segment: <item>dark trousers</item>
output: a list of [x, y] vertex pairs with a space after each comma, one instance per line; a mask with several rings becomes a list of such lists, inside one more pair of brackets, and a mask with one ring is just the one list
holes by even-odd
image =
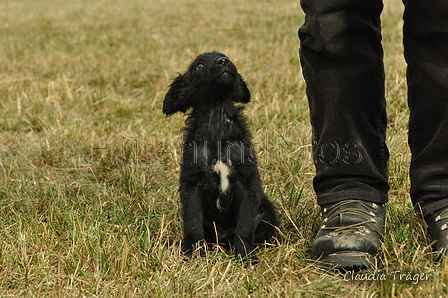
[[[319, 206], [347, 199], [359, 199], [380, 203], [386, 203], [389, 188], [387, 163], [389, 155], [386, 145], [386, 123], [383, 55], [380, 18], [383, 5], [381, 0], [302, 0], [301, 4], [306, 16], [304, 25], [299, 29], [301, 63], [307, 88], [313, 134], [313, 155], [316, 168], [316, 175], [313, 182]], [[410, 168], [411, 188], [411, 198], [414, 205], [425, 216], [448, 205], [448, 2], [437, 0], [404, 0], [405, 7], [404, 20], [404, 38], [405, 56], [407, 63], [408, 101], [410, 109], [409, 130], [409, 144], [412, 155]]]

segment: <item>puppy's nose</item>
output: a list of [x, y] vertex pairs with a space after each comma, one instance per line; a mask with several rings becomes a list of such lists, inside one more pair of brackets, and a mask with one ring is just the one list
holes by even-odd
[[221, 57], [217, 59], [216, 62], [217, 64], [222, 66], [226, 66], [230, 61], [227, 57]]

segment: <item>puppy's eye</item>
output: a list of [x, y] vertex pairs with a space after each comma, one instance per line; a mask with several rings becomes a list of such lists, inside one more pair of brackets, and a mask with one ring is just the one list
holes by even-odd
[[200, 70], [204, 65], [201, 63], [199, 63], [198, 65], [197, 63], [196, 70]]

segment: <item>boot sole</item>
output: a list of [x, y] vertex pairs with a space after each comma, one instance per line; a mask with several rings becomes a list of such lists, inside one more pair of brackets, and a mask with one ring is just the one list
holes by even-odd
[[342, 251], [335, 253], [331, 254], [317, 261], [317, 264], [322, 268], [328, 270], [358, 271], [366, 269], [372, 268], [374, 263], [374, 256], [368, 253], [359, 251]]

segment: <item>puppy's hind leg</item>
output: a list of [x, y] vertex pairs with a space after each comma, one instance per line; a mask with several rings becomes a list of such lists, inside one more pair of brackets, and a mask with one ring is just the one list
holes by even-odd
[[267, 196], [263, 192], [261, 199], [259, 210], [259, 214], [257, 216], [259, 220], [255, 233], [254, 242], [256, 244], [262, 244], [270, 239], [275, 233], [276, 229], [280, 224], [280, 220], [276, 209], [273, 203], [269, 200]]
[[253, 264], [257, 263], [258, 260], [254, 252], [254, 236], [256, 225], [256, 215], [258, 202], [256, 200], [253, 193], [244, 189], [241, 184], [237, 183], [235, 186], [235, 191], [234, 196], [239, 198], [239, 204], [237, 216], [237, 221], [234, 238], [235, 254], [244, 261], [248, 261]]
[[183, 251], [188, 258], [197, 249], [199, 249], [201, 255], [205, 255], [205, 245], [204, 241], [205, 235], [203, 224], [203, 220], [202, 199], [199, 191], [197, 187], [181, 187], [180, 195], [181, 199], [182, 209], [183, 229], [184, 233], [182, 248]]

